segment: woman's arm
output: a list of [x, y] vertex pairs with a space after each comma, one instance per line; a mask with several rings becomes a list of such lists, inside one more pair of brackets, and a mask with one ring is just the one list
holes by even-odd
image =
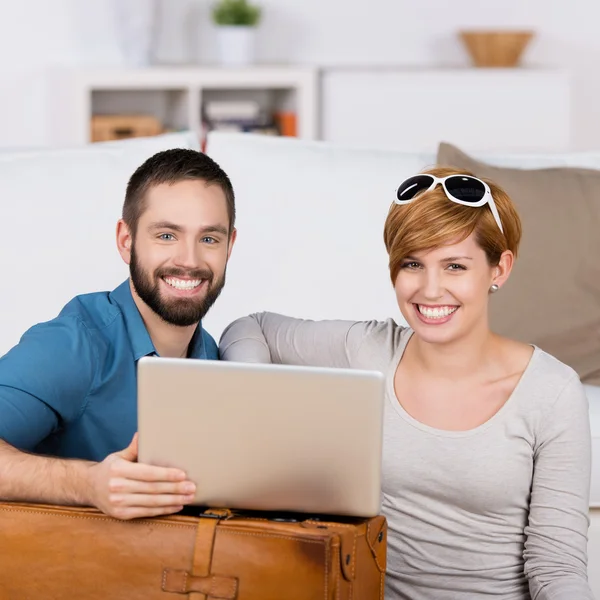
[[[357, 366], [354, 360], [366, 337], [371, 330], [379, 324], [375, 322], [358, 322], [338, 320], [329, 320], [317, 321], [297, 319], [274, 313], [262, 312], [236, 320], [225, 329], [220, 341], [220, 355], [223, 360], [242, 362], [256, 362], [348, 368]], [[386, 322], [385, 326], [389, 328], [390, 324]]]
[[566, 385], [555, 403], [543, 413], [534, 456], [534, 467], [529, 522], [526, 528], [525, 559], [525, 572], [528, 577], [532, 600], [594, 600], [587, 579], [587, 544], [589, 497], [591, 466], [591, 439], [587, 398], [578, 377], [574, 376]]

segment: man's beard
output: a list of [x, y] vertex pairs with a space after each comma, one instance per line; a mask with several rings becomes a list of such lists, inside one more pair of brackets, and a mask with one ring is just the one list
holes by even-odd
[[[138, 295], [150, 308], [156, 314], [166, 322], [173, 325], [183, 327], [194, 325], [203, 318], [219, 296], [225, 283], [225, 270], [221, 279], [214, 281], [214, 275], [211, 270], [203, 269], [186, 270], [174, 268], [162, 268], [155, 271], [152, 279], [148, 272], [144, 270], [139, 262], [133, 244], [132, 248], [129, 268], [133, 286]], [[170, 299], [166, 300], [161, 297], [159, 280], [167, 277], [186, 277], [205, 280], [206, 290], [205, 296], [199, 299], [189, 298]]]

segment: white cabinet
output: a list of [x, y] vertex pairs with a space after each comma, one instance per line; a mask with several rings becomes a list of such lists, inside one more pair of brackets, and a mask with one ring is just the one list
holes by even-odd
[[414, 69], [371, 66], [324, 68], [322, 78], [322, 138], [335, 143], [414, 151], [432, 151], [442, 139], [470, 151], [558, 151], [567, 149], [571, 141], [571, 110], [569, 77], [563, 72], [532, 69]]
[[265, 104], [267, 109], [293, 111], [297, 118], [297, 136], [304, 139], [318, 138], [318, 71], [308, 67], [278, 67], [262, 66], [243, 68], [164, 67], [138, 69], [86, 69], [53, 72], [49, 80], [48, 125], [50, 144], [59, 146], [84, 144], [90, 141], [90, 121], [93, 114], [153, 114], [169, 129], [188, 129], [200, 132], [202, 121], [201, 115], [203, 102], [208, 99], [234, 98], [239, 99], [251, 98]]

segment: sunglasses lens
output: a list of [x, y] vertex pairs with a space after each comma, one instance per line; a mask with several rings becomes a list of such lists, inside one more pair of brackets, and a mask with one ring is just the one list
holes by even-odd
[[428, 175], [417, 175], [405, 180], [400, 186], [397, 191], [397, 197], [398, 201], [408, 201], [414, 198], [419, 193], [429, 188], [433, 182], [433, 178]]
[[472, 177], [462, 175], [450, 177], [444, 182], [448, 193], [458, 200], [475, 203], [481, 201], [485, 194], [485, 185], [480, 181]]

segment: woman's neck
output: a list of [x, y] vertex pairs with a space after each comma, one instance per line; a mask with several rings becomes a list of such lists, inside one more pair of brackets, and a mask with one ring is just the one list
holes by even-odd
[[415, 367], [438, 379], [444, 379], [456, 381], [458, 379], [468, 379], [489, 369], [491, 359], [497, 347], [498, 340], [496, 335], [486, 328], [475, 330], [463, 337], [448, 343], [431, 343], [423, 340], [414, 334], [409, 343], [410, 348], [409, 361]]

